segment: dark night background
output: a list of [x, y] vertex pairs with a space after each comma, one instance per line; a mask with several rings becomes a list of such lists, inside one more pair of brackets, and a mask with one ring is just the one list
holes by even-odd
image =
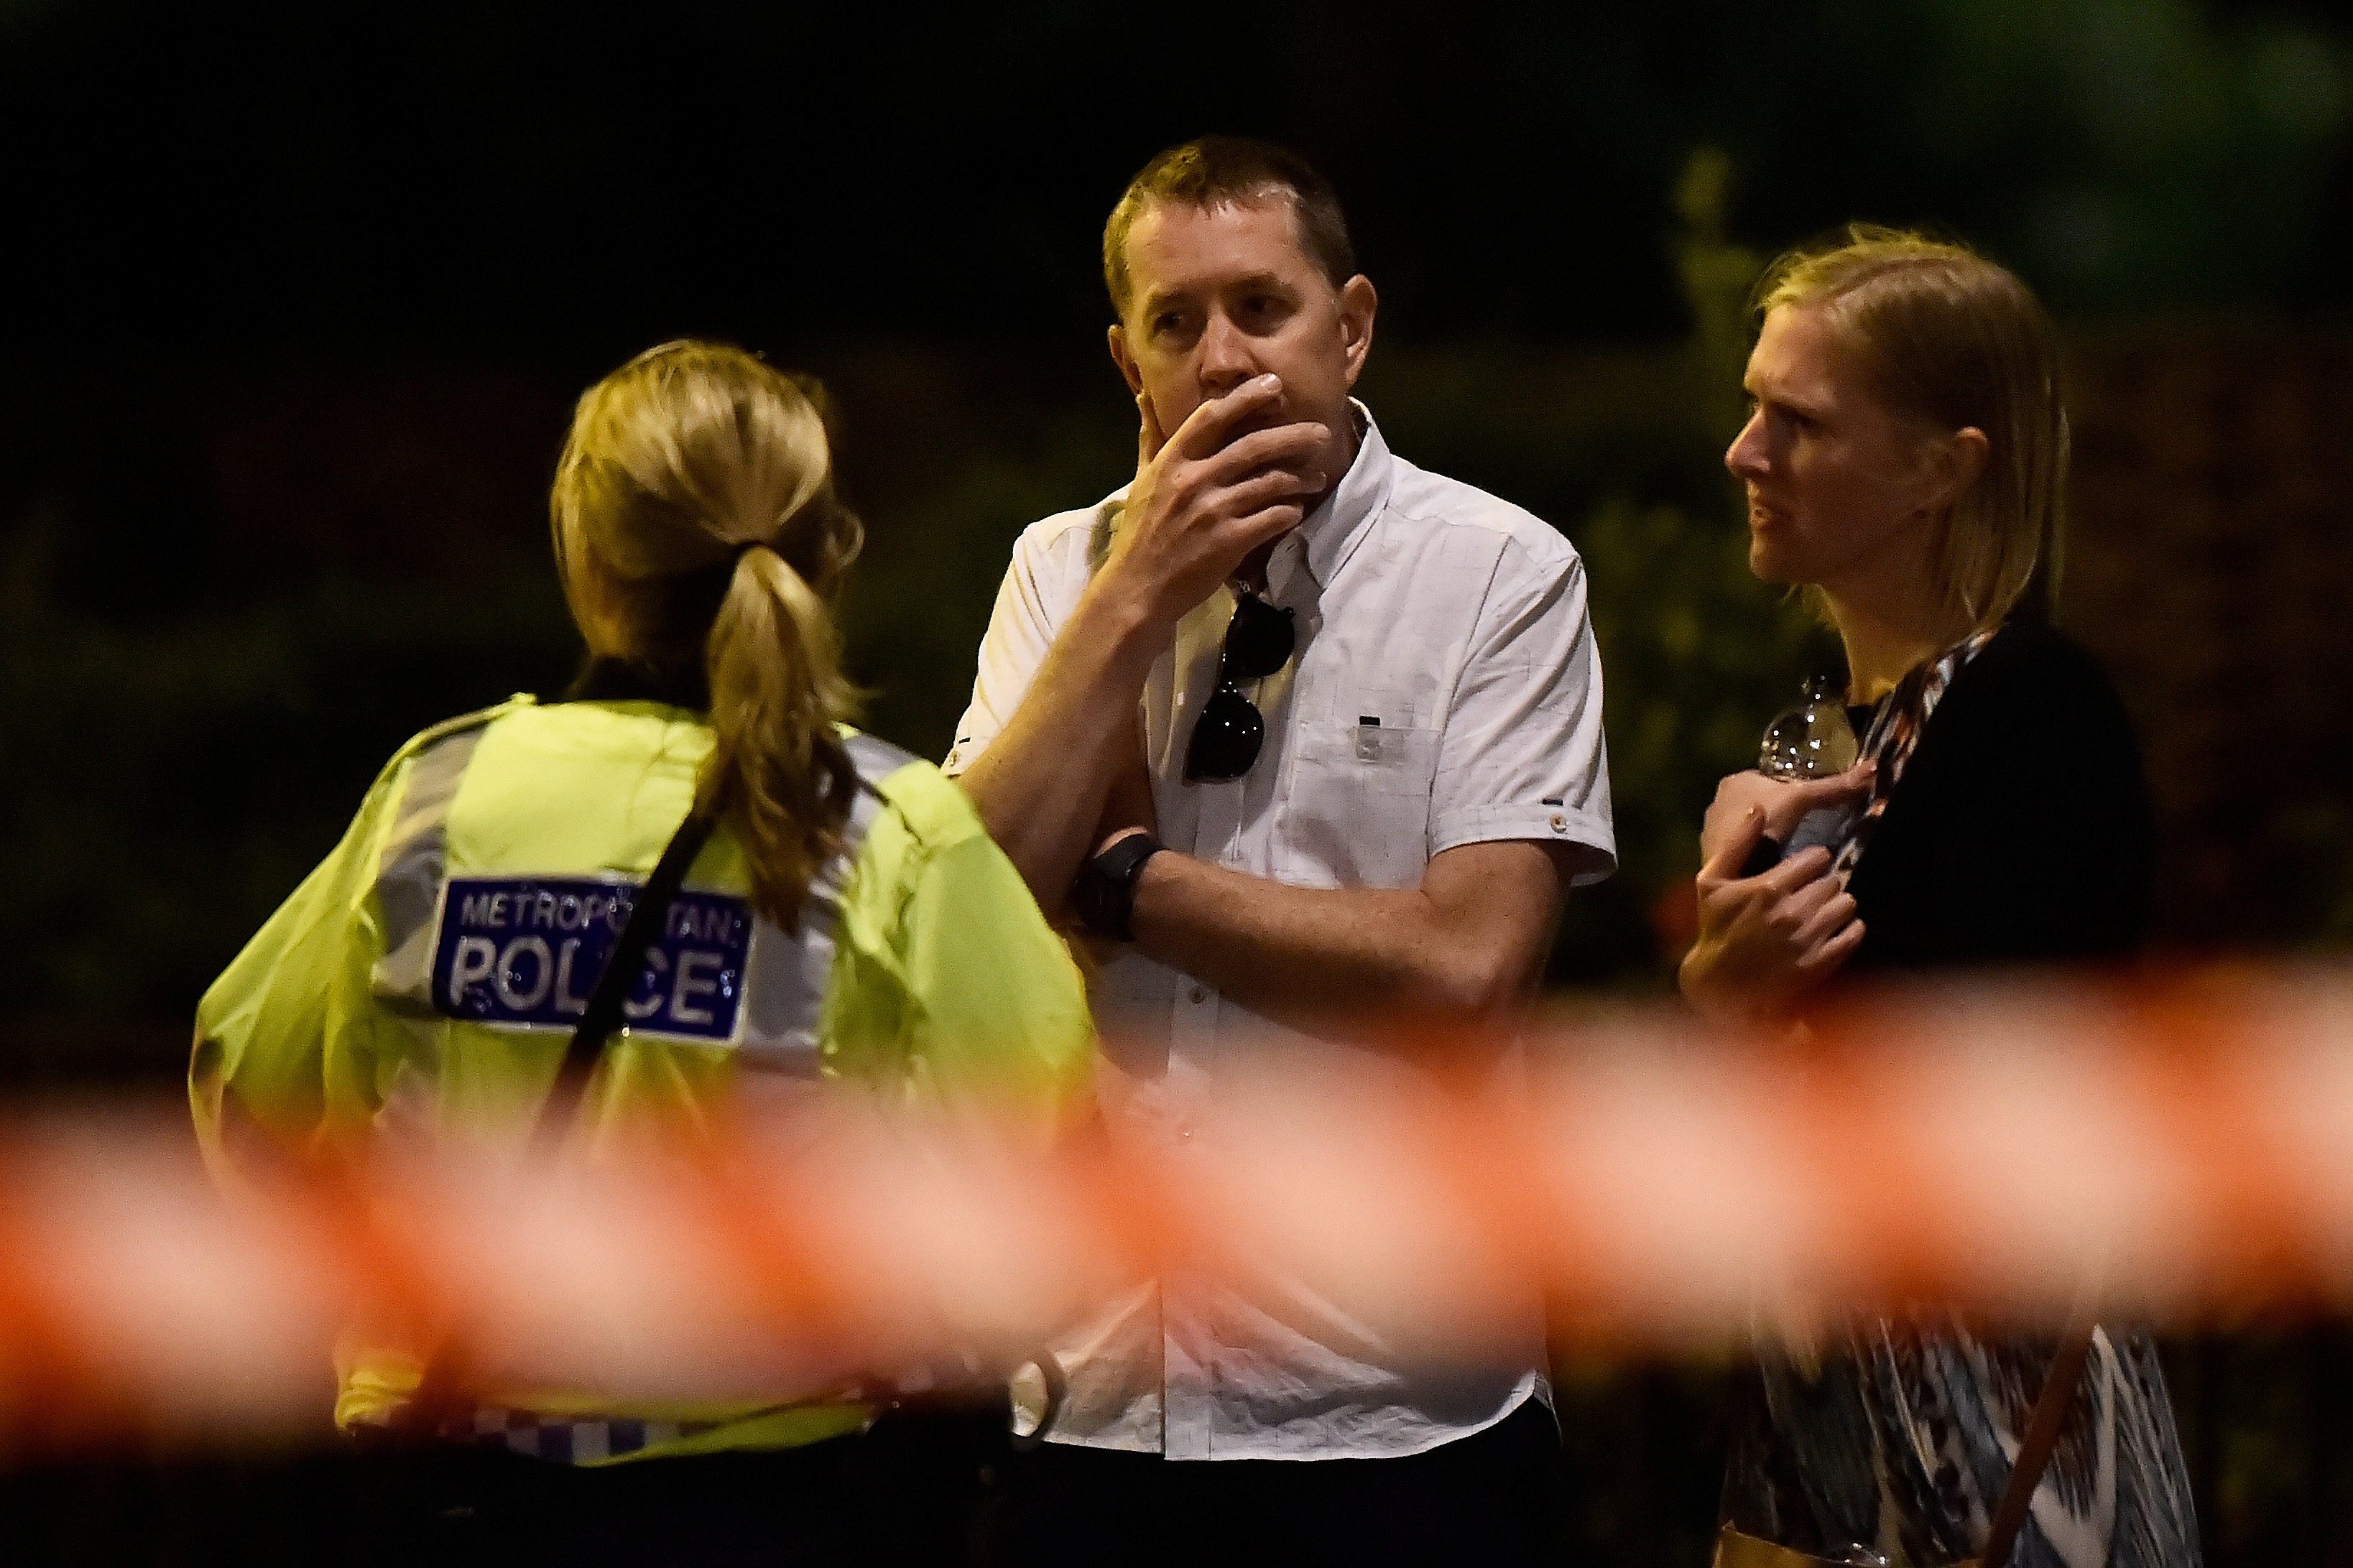
[[[637, 349], [684, 333], [728, 337], [825, 376], [839, 398], [845, 483], [872, 537], [846, 617], [874, 730], [931, 755], [944, 751], [1011, 538], [1027, 521], [1108, 491], [1132, 463], [1131, 413], [1102, 348], [1099, 226], [1126, 176], [1160, 146], [1210, 129], [1269, 135], [1301, 149], [1338, 184], [1383, 307], [1364, 395], [1400, 453], [1529, 505], [1586, 554], [1605, 661], [1624, 870], [1572, 907], [1553, 973], [1573, 994], [1662, 991], [1705, 796], [1826, 651], [1822, 637], [1746, 577], [1738, 510], [1715, 458], [1736, 419], [1742, 295], [1766, 255], [1852, 217], [1936, 226], [2010, 263], [2045, 295], [2067, 334], [2078, 417], [2077, 530], [2063, 620], [2105, 658], [2141, 727], [2165, 837], [2158, 933], [2172, 956], [2333, 952], [2353, 939], [2353, 812], [2346, 790], [2353, 674], [2341, 608], [2353, 590], [2353, 33], [2322, 5], [1849, 0], [1409, 12], [1312, 3], [945, 10], [740, 4], [189, 7], [141, 0], [0, 0], [0, 805], [13, 870], [0, 921], [16, 1003], [0, 1046], [0, 1085], [42, 1096], [174, 1086], [195, 994], [336, 836], [381, 760], [423, 723], [566, 677], [575, 650], [545, 559], [544, 486], [573, 396]], [[2337, 1330], [2254, 1325], [2180, 1345], [2175, 1372], [2214, 1563], [2346, 1563], [2348, 1352]], [[58, 1559], [305, 1561], [334, 1553], [344, 1470], [330, 1452], [47, 1464], [0, 1479], [0, 1510]], [[1599, 1562], [1701, 1562], [1713, 1501], [1715, 1370], [1564, 1363], [1583, 1537]]]

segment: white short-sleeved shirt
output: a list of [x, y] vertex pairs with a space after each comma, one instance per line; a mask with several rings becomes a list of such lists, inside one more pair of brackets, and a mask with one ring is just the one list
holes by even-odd
[[[1266, 742], [1242, 779], [1187, 784], [1182, 765], [1194, 721], [1215, 689], [1233, 595], [1222, 588], [1183, 619], [1146, 680], [1141, 701], [1159, 836], [1171, 848], [1252, 876], [1313, 888], [1410, 888], [1434, 855], [1468, 843], [1523, 839], [1573, 847], [1576, 882], [1599, 880], [1615, 865], [1599, 677], [1579, 557], [1557, 531], [1520, 509], [1393, 457], [1360, 404], [1361, 447], [1339, 486], [1271, 555], [1267, 597], [1293, 611], [1298, 649], [1285, 669], [1243, 687], [1266, 717]], [[1058, 1348], [1071, 1384], [1055, 1439], [1189, 1458], [1385, 1458], [1419, 1452], [1493, 1424], [1543, 1385], [1543, 1315], [1531, 1289], [1525, 1354], [1439, 1373], [1394, 1355], [1330, 1281], [1264, 1281], [1262, 1289], [1167, 1278]], [[1147, 1138], [1183, 1159], [1215, 1159], [1209, 1114], [1217, 1088], [1273, 1052], [1290, 1068], [1410, 1078], [1398, 1058], [1279, 1027], [1172, 968], [1131, 951], [1094, 974], [1089, 991], [1105, 1042], [1099, 1089], [1113, 1135]], [[1108, 547], [1124, 491], [1092, 507], [1043, 519], [1020, 536], [980, 653], [975, 691], [944, 771], [966, 769], [1007, 724]]]

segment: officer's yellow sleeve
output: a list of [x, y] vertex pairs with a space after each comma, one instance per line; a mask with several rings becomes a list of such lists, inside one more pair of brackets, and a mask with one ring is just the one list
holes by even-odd
[[987, 835], [965, 794], [924, 762], [900, 770], [881, 786], [888, 807], [871, 830], [846, 891], [844, 934], [825, 1031], [836, 1072], [863, 1078], [898, 1076], [958, 1102], [976, 1098], [1056, 1117], [1075, 1104], [1090, 1081], [1093, 1033], [1080, 973], [1012, 865]]
[[1081, 976], [1064, 945], [1046, 923], [1025, 883], [992, 840], [976, 836], [934, 857], [915, 886], [905, 918], [906, 971], [916, 1003], [912, 1052], [948, 1084], [970, 1085], [1003, 1092], [1024, 1103], [1060, 1105], [1087, 1082], [1094, 1034]]
[[334, 851], [311, 873], [206, 991], [198, 1006], [188, 1087], [196, 1131], [209, 1165], [227, 1181], [243, 1161], [311, 1146], [327, 1119], [326, 1056], [329, 1039], [366, 996], [375, 931], [364, 909], [407, 771], [404, 759], [385, 769]]

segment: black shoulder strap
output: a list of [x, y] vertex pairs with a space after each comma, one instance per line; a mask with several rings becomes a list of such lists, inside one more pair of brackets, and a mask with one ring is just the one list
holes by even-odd
[[[711, 820], [690, 809], [634, 903], [573, 1037], [533, 1134], [533, 1148], [543, 1152], [559, 1142], [569, 1131], [607, 1039], [621, 1026], [628, 995], [691, 864], [709, 836]], [[396, 1418], [396, 1428], [411, 1439], [431, 1438], [450, 1415], [461, 1409], [461, 1390], [467, 1375], [463, 1353], [445, 1342], [427, 1355], [415, 1393]]]
[[641, 972], [646, 954], [661, 930], [691, 866], [706, 841], [712, 826], [709, 818], [691, 810], [635, 900], [624, 928], [608, 955], [592, 997], [569, 1042], [553, 1089], [543, 1105], [533, 1135], [534, 1147], [544, 1149], [561, 1141], [569, 1131], [608, 1038], [622, 1027], [628, 994]]

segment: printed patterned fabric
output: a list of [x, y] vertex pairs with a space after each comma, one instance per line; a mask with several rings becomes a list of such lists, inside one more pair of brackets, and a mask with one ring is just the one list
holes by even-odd
[[[1833, 1560], [1929, 1568], [1978, 1556], [2057, 1345], [2052, 1339], [1981, 1339], [1952, 1320], [1879, 1321], [1851, 1332], [1832, 1352], [1813, 1361], [1776, 1349], [1759, 1353], [1759, 1383], [1736, 1426], [1723, 1507], [1725, 1521], [1748, 1533]], [[2194, 1568], [2200, 1559], [2188, 1482], [2154, 1343], [2146, 1334], [2117, 1335], [2098, 1330], [2065, 1424], [2010, 1559], [2012, 1568]]]
[[1862, 754], [1880, 765], [1871, 781], [1871, 797], [1849, 821], [1844, 835], [1832, 847], [1831, 872], [1843, 888], [1870, 842], [1915, 747], [1953, 679], [2002, 628], [1990, 626], [1966, 637], [1911, 671], [1879, 703], [1879, 710], [1872, 716], [1871, 731], [1862, 738]]

